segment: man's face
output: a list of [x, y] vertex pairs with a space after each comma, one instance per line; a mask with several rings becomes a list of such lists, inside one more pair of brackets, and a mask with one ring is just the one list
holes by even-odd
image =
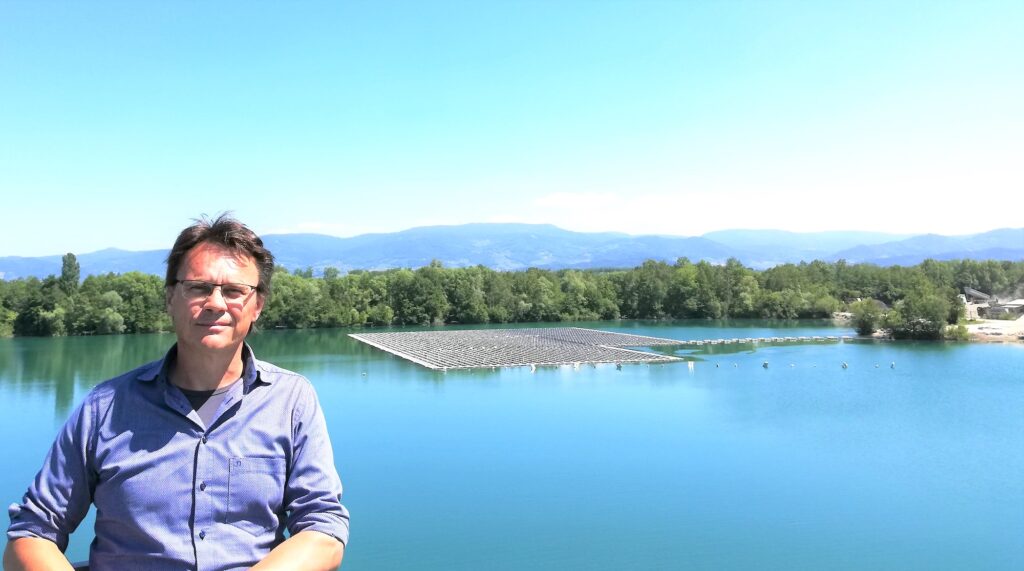
[[[167, 289], [167, 308], [172, 319], [180, 348], [203, 349], [235, 349], [243, 341], [251, 326], [263, 309], [264, 298], [255, 291], [240, 299], [226, 299], [222, 288], [215, 288], [206, 299], [191, 299], [185, 294], [187, 285], [181, 283]], [[176, 276], [178, 280], [194, 280], [218, 284], [237, 284], [258, 285], [259, 273], [253, 258], [241, 256], [219, 245], [201, 242], [186, 254]]]

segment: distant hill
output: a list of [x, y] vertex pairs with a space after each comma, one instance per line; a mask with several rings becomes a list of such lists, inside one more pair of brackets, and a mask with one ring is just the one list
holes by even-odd
[[776, 230], [726, 230], [704, 234], [703, 237], [723, 244], [743, 253], [740, 257], [749, 267], [764, 268], [790, 262], [837, 259], [834, 253], [861, 246], [869, 246], [903, 240], [914, 236], [909, 234], [895, 234], [853, 231], [831, 231], [807, 233], [800, 233]]
[[343, 270], [406, 267], [421, 267], [436, 259], [448, 267], [483, 265], [498, 270], [514, 270], [532, 267], [553, 269], [562, 268], [632, 267], [649, 258], [673, 262], [681, 255], [721, 262], [736, 254], [732, 249], [702, 237], [633, 236], [616, 233], [583, 233], [567, 231], [550, 225], [508, 224], [466, 224], [468, 225], [420, 227], [389, 234], [369, 234], [348, 238], [336, 238], [311, 234], [269, 235], [263, 238], [282, 265], [292, 268], [312, 267], [318, 271], [325, 267], [336, 267]]
[[852, 263], [867, 262], [885, 265], [915, 265], [926, 259], [946, 260], [967, 258], [977, 259], [1018, 260], [1024, 259], [1024, 228], [1018, 229], [1000, 229], [978, 234], [962, 236], [945, 236], [933, 234], [920, 235], [903, 240], [870, 245], [862, 245], [840, 251], [834, 255], [834, 259], [842, 258]]
[[[692, 237], [571, 232], [551, 225], [511, 224], [468, 224], [464, 225], [420, 227], [393, 233], [369, 234], [346, 238], [314, 234], [274, 234], [263, 236], [266, 243], [281, 265], [292, 270], [312, 267], [318, 273], [328, 266], [348, 270], [425, 266], [437, 258], [447, 267], [482, 265], [498, 270], [517, 270], [533, 267], [549, 269], [630, 268], [650, 259], [673, 262], [680, 257], [719, 264], [733, 256], [752, 268], [762, 269], [789, 262], [844, 259], [851, 263], [867, 262], [882, 265], [914, 265], [928, 258], [943, 260], [969, 258], [977, 259], [1024, 260], [1024, 228], [999, 230], [966, 236], [904, 235], [863, 232], [833, 232], [799, 233], [771, 230], [728, 230]], [[167, 250], [131, 251], [107, 249], [95, 252], [77, 254], [83, 276], [110, 272], [123, 273], [135, 270], [162, 276]], [[0, 257], [0, 279], [60, 274], [61, 255], [38, 257]]]
[[[109, 248], [91, 253], [76, 254], [82, 277], [94, 274], [113, 273], [125, 273], [131, 271], [138, 271], [162, 276], [165, 271], [165, 261], [168, 250], [131, 251]], [[0, 279], [14, 279], [32, 276], [41, 278], [51, 275], [59, 275], [61, 271], [63, 254], [51, 256], [37, 257], [0, 257]]]

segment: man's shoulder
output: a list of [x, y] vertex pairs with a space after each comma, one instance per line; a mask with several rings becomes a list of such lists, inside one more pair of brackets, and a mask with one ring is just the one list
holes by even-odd
[[290, 383], [309, 384], [310, 382], [306, 377], [296, 372], [280, 367], [269, 362], [256, 359], [252, 359], [256, 369], [260, 375], [262, 380], [272, 382], [282, 381]]
[[135, 368], [100, 383], [91, 389], [87, 397], [90, 400], [106, 400], [121, 392], [134, 389], [139, 381], [153, 381], [159, 373], [164, 359], [158, 359]]

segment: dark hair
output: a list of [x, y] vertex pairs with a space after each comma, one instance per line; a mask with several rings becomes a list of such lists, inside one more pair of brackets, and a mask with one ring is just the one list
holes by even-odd
[[265, 298], [269, 296], [271, 289], [271, 279], [274, 269], [274, 258], [270, 251], [265, 248], [261, 239], [249, 228], [225, 212], [211, 220], [205, 215], [195, 220], [195, 223], [181, 231], [167, 257], [167, 271], [165, 281], [166, 287], [172, 287], [178, 282], [177, 274], [183, 260], [189, 251], [198, 245], [204, 243], [215, 244], [226, 248], [237, 254], [253, 258], [259, 273], [259, 283], [255, 285], [257, 292]]

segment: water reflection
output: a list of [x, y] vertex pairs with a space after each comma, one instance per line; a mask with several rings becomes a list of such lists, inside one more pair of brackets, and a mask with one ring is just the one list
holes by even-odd
[[[306, 375], [316, 385], [360, 537], [346, 560], [346, 569], [566, 569], [675, 568], [681, 560], [705, 569], [1023, 568], [1020, 474], [1024, 474], [1019, 434], [1024, 433], [1024, 385], [1019, 381], [1024, 352], [1011, 345], [852, 342], [755, 344], [730, 353], [723, 344], [678, 352], [692, 363], [604, 365], [433, 371], [353, 340], [348, 329], [264, 332], [250, 339], [258, 357]], [[16, 501], [32, 477], [53, 437], [49, 410], [61, 422], [74, 402], [99, 381], [161, 356], [174, 339], [171, 335], [53, 339], [0, 339], [0, 396], [8, 405], [4, 429], [21, 437], [8, 452], [0, 483], [5, 501]], [[848, 335], [848, 330], [807, 323], [772, 331], [761, 321], [735, 331], [709, 321], [683, 326], [648, 321], [580, 325], [680, 339], [798, 335]], [[92, 538], [88, 522], [73, 536], [69, 554], [82, 560]], [[526, 527], [545, 545], [527, 551], [511, 540]], [[614, 560], [620, 545], [630, 545], [627, 557]]]
[[58, 417], [65, 417], [73, 405], [77, 394], [109, 378], [162, 356], [175, 339], [167, 333], [154, 335], [0, 339], [0, 390], [24, 394], [55, 395], [54, 414]]

